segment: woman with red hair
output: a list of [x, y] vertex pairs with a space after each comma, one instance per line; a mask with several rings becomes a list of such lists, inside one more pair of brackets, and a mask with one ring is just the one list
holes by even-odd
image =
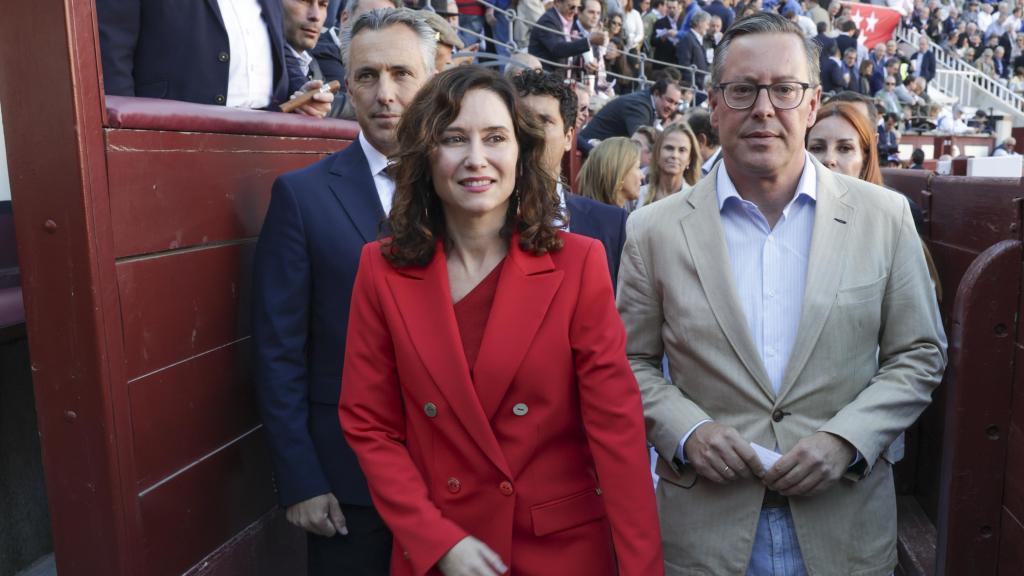
[[823, 106], [819, 111], [814, 125], [807, 133], [807, 150], [831, 170], [882, 186], [882, 178], [878, 160], [875, 129], [861, 111], [853, 104], [845, 102], [833, 102]]

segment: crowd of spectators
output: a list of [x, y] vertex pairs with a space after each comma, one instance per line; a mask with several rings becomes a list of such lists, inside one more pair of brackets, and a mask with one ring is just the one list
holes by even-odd
[[[576, 131], [578, 147], [587, 155], [603, 140], [615, 137], [632, 138], [642, 126], [652, 132], [638, 140], [647, 150], [641, 165], [646, 175], [647, 157], [658, 153], [655, 141], [665, 126], [689, 120], [698, 138], [711, 139], [712, 129], [697, 130], [709, 88], [711, 63], [724, 32], [736, 19], [758, 11], [776, 11], [792, 21], [820, 47], [820, 81], [826, 100], [838, 94], [859, 94], [877, 131], [877, 146], [882, 162], [898, 158], [900, 135], [910, 130], [965, 134], [992, 128], [981, 110], [973, 118], [929, 86], [936, 73], [936, 50], [946, 50], [974, 64], [981, 72], [1003, 79], [1014, 91], [1024, 91], [1024, 38], [1020, 8], [1004, 2], [986, 4], [920, 0], [897, 2], [895, 8], [905, 13], [903, 25], [921, 32], [916, 46], [900, 45], [893, 39], [866, 48], [850, 9], [837, 0], [557, 0], [540, 5], [539, 0], [404, 0], [404, 6], [418, 10], [437, 36], [435, 70], [468, 63], [503, 67], [508, 75], [535, 68], [556, 72], [575, 86], [580, 106]], [[355, 118], [346, 87], [348, 79], [343, 58], [346, 24], [370, 9], [403, 6], [403, 0], [218, 0], [223, 17], [217, 20], [208, 6], [190, 11], [155, 8], [137, 1], [97, 0], [106, 90], [108, 94], [165, 98], [235, 107], [277, 110], [292, 98], [335, 81], [342, 87], [335, 94], [319, 93], [294, 111], [314, 117]], [[185, 47], [172, 58], [160, 46], [170, 37]], [[714, 160], [704, 148], [703, 161]], [[516, 19], [505, 11], [515, 7]]]

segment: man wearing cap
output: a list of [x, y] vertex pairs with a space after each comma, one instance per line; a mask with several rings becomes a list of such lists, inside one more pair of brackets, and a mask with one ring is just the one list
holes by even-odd
[[452, 65], [453, 59], [453, 51], [464, 49], [464, 44], [457, 34], [448, 23], [448, 22], [437, 13], [426, 10], [421, 10], [420, 12], [429, 26], [436, 32], [437, 50], [435, 56], [435, 72], [440, 72]]

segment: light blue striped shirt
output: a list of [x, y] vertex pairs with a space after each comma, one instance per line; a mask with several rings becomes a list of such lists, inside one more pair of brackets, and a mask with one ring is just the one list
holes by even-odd
[[816, 175], [814, 165], [805, 154], [804, 168], [794, 195], [774, 228], [770, 228], [768, 222], [755, 204], [740, 197], [723, 163], [718, 171], [716, 186], [722, 226], [738, 298], [746, 318], [750, 335], [763, 363], [775, 392], [779, 390], [796, 337], [801, 315], [816, 205]]
[[[816, 170], [805, 151], [804, 167], [794, 195], [774, 228], [770, 228], [766, 219], [755, 204], [742, 198], [728, 174], [725, 164], [721, 161], [717, 175], [716, 188], [722, 226], [738, 298], [744, 313], [752, 340], [759, 353], [775, 392], [779, 391], [796, 337], [801, 315], [816, 205]], [[686, 464], [684, 445], [695, 429], [710, 420], [705, 420], [698, 423], [682, 437], [675, 455]]]

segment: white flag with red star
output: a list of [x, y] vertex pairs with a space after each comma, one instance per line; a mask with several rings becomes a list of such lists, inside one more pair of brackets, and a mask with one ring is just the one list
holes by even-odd
[[860, 41], [869, 49], [873, 48], [876, 43], [889, 41], [901, 20], [901, 15], [897, 10], [883, 6], [861, 3], [843, 2], [844, 6], [848, 7], [851, 19], [855, 22], [860, 31]]

